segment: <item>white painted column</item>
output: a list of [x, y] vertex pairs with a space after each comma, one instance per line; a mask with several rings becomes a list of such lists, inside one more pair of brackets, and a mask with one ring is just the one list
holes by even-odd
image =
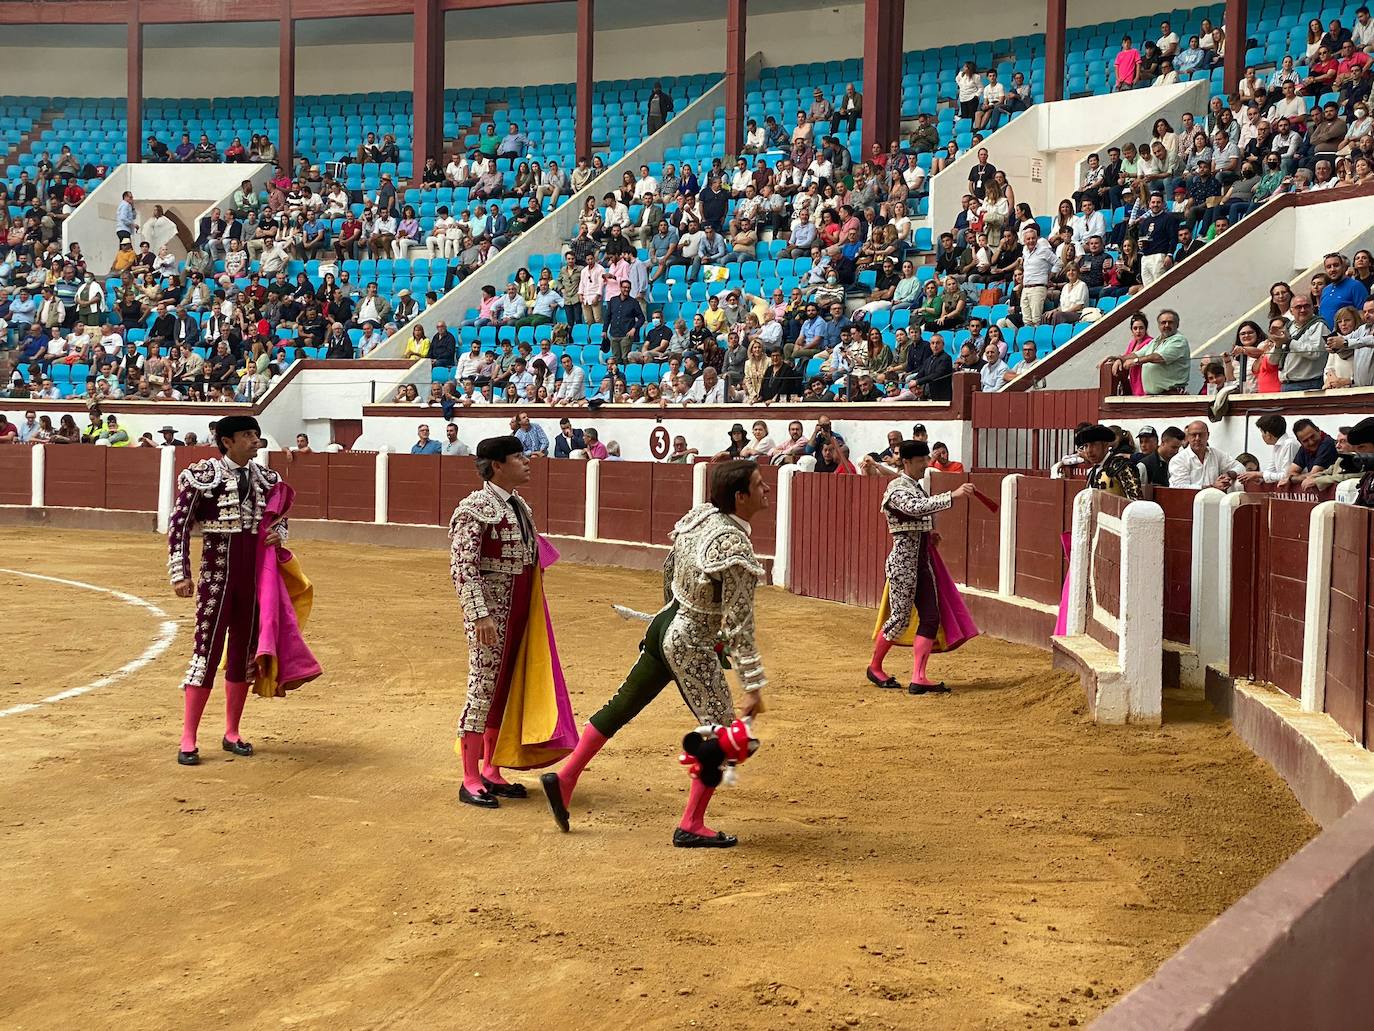
[[[1021, 474], [1012, 473], [1005, 476], [1001, 482], [999, 522], [999, 563], [998, 594], [1007, 598], [1014, 594], [1015, 581], [1017, 508], [1018, 484]], [[971, 500], [970, 505], [976, 503]]]
[[43, 507], [45, 503], [45, 484], [46, 450], [45, 444], [32, 444], [31, 473], [31, 506], [37, 508]]
[[175, 447], [163, 447], [159, 454], [159, 483], [156, 520], [156, 526], [159, 533], [167, 533], [175, 495]]
[[1164, 513], [1154, 502], [1136, 501], [1128, 505], [1123, 513], [1121, 544], [1121, 582], [1119, 600], [1118, 660], [1127, 688], [1127, 722], [1158, 724], [1162, 717], [1163, 563]]
[[705, 503], [707, 499], [707, 480], [710, 463], [699, 461], [692, 464], [693, 485], [692, 502], [694, 506]]
[[1312, 712], [1324, 711], [1331, 581], [1331, 567], [1334, 539], [1334, 518], [1338, 502], [1328, 501], [1316, 505], [1310, 515], [1304, 624], [1304, 635], [1300, 701], [1302, 709]]
[[1221, 525], [1224, 515], [1229, 522], [1230, 510], [1223, 507], [1228, 496], [1219, 490], [1202, 489], [1195, 495], [1192, 510], [1192, 561], [1190, 591], [1190, 641], [1202, 667], [1225, 656], [1227, 652], [1218, 650], [1222, 628], [1229, 624], [1222, 623], [1221, 598], [1230, 594], [1230, 555], [1221, 549]]
[[776, 510], [776, 532], [772, 575], [774, 584], [790, 589], [790, 540], [792, 529], [792, 511], [791, 496], [793, 489], [793, 480], [800, 470], [794, 465], [790, 464], [780, 467], [774, 503]]
[[602, 459], [589, 459], [586, 463], [585, 509], [584, 516], [584, 536], [589, 540], [599, 538], [599, 476]]
[[389, 512], [389, 447], [382, 446], [376, 455], [374, 467], [374, 522], [381, 524], [388, 522]]
[[1082, 635], [1086, 630], [1087, 604], [1087, 588], [1091, 555], [1091, 509], [1093, 497], [1093, 490], [1083, 490], [1075, 497], [1071, 534], [1068, 607], [1066, 619], [1066, 636]]

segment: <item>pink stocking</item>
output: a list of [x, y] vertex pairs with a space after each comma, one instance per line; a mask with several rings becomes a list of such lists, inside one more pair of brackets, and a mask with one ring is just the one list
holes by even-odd
[[874, 643], [874, 648], [869, 670], [880, 679], [886, 680], [888, 676], [883, 667], [883, 660], [894, 645], [880, 632]]
[[244, 682], [236, 682], [225, 680], [226, 706], [226, 723], [225, 738], [231, 742], [240, 742], [239, 726], [248, 691], [248, 684]]
[[913, 647], [913, 683], [924, 686], [932, 686], [932, 682], [927, 677], [927, 664], [935, 643], [934, 639], [917, 635], [914, 640]]
[[500, 773], [498, 768], [492, 762], [496, 748], [500, 728], [488, 726], [483, 734], [483, 763], [481, 771], [483, 778], [501, 786], [507, 783]]
[[694, 833], [713, 837], [716, 832], [705, 825], [704, 816], [715, 789], [707, 787], [694, 777], [691, 782], [688, 801], [681, 821], [679, 825], [681, 829]]
[[575, 748], [558, 772], [564, 807], [568, 806], [580, 775], [591, 760], [609, 740], [589, 722], [585, 725], [581, 736]]
[[484, 747], [484, 735], [476, 732], [463, 732], [460, 743], [463, 772], [463, 786], [472, 794], [477, 795], [485, 790], [480, 771]]
[[185, 686], [184, 691], [184, 718], [180, 749], [184, 752], [190, 752], [196, 749], [197, 730], [204, 710], [211, 694], [211, 689], [206, 687]]

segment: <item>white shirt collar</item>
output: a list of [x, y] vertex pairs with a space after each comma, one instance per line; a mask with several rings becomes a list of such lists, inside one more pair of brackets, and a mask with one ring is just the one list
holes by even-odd
[[503, 504], [507, 504], [513, 493], [508, 491], [491, 481], [486, 481], [486, 486], [490, 491], [494, 493]]
[[227, 467], [232, 470], [236, 471], [243, 470], [248, 468], [248, 463], [241, 465], [236, 463], [225, 454], [222, 457]]
[[728, 513], [727, 518], [731, 520], [743, 530], [747, 536], [752, 536], [752, 525], [747, 521], [740, 518], [732, 513]]

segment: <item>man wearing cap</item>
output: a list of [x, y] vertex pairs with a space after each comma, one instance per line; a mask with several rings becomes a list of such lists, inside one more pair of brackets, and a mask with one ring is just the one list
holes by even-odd
[[[457, 504], [448, 527], [451, 542], [450, 571], [462, 611], [470, 661], [466, 698], [459, 720], [456, 749], [462, 759], [461, 803], [494, 810], [502, 799], [525, 798], [525, 787], [507, 782], [494, 762], [505, 704], [530, 615], [545, 610], [537, 569], [539, 542], [530, 505], [514, 491], [530, 481], [529, 459], [519, 438], [509, 435], [483, 439], [476, 448], [477, 467], [484, 484]], [[538, 764], [542, 765], [563, 757], [571, 748], [572, 725], [568, 722], [568, 745]], [[552, 651], [553, 668], [557, 670], [556, 651]], [[561, 672], [554, 677], [561, 684]]]
[[[192, 658], [184, 680], [184, 722], [177, 762], [192, 767], [200, 762], [195, 735], [223, 656], [225, 661], [226, 727], [221, 748], [239, 757], [253, 755], [252, 745], [240, 737], [239, 724], [253, 671], [252, 654], [256, 613], [259, 528], [263, 520], [269, 491], [281, 477], [253, 459], [262, 445], [258, 422], [250, 416], [233, 415], [217, 420], [212, 436], [221, 456], [193, 463], [178, 476], [176, 497], [169, 523], [169, 574], [176, 596], [186, 598], [196, 593], [196, 626]], [[192, 580], [190, 565], [191, 532], [197, 522], [201, 527], [203, 543], [198, 590]], [[262, 539], [268, 546], [285, 542], [287, 528], [284, 518]]]
[[1079, 430], [1075, 435], [1075, 445], [1085, 462], [1091, 464], [1086, 476], [1089, 487], [1132, 500], [1140, 500], [1143, 496], [1138, 475], [1129, 453], [1124, 450], [1129, 444], [1129, 437], [1123, 434], [1120, 439], [1111, 428], [1094, 423]]
[[[735, 707], [721, 668], [725, 660], [736, 669], [745, 693], [739, 711], [745, 721], [762, 711], [761, 695], [766, 679], [755, 638], [754, 590], [764, 572], [750, 541], [752, 520], [767, 509], [769, 490], [754, 461], [734, 459], [712, 465], [707, 503], [695, 506], [676, 525], [671, 534], [673, 544], [664, 566], [664, 606], [652, 619], [640, 647], [639, 657], [615, 696], [589, 719], [572, 754], [559, 772], [543, 774], [541, 781], [554, 819], [564, 833], [570, 828], [568, 806], [581, 773], [606, 742], [634, 718], [671, 682], [675, 682], [701, 730], [735, 727]], [[703, 818], [715, 790], [694, 772], [686, 808], [671, 841], [676, 848], [729, 848], [737, 843], [736, 837], [709, 829]]]
[[[956, 499], [973, 495], [974, 485], [964, 482], [952, 491], [930, 496], [921, 483], [930, 459], [930, 447], [922, 441], [903, 441], [898, 450], [903, 470], [888, 483], [880, 506], [893, 542], [884, 568], [887, 580], [885, 603], [879, 617], [886, 613], [875, 633], [874, 651], [866, 674], [869, 681], [883, 689], [900, 689], [900, 682], [884, 670], [883, 661], [893, 645], [902, 642], [916, 613], [917, 623], [912, 641], [913, 655], [913, 677], [907, 688], [910, 694], [947, 693], [944, 683], [934, 683], [927, 678], [927, 665], [942, 627], [941, 599], [937, 590], [937, 577], [944, 569], [933, 549], [934, 514], [951, 508]], [[946, 638], [944, 651], [963, 641]]]

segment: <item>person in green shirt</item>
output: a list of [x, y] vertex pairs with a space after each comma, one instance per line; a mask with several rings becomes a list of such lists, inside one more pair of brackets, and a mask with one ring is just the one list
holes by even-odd
[[1158, 331], [1151, 341], [1124, 359], [1122, 363], [1124, 369], [1139, 365], [1143, 385], [1146, 395], [1180, 394], [1186, 392], [1189, 376], [1190, 343], [1179, 331], [1180, 320], [1177, 312], [1171, 309], [1163, 309], [1157, 317]]
[[1273, 194], [1279, 191], [1284, 182], [1285, 177], [1281, 167], [1281, 160], [1278, 154], [1272, 152], [1265, 157], [1265, 170], [1253, 192], [1253, 201], [1255, 205], [1261, 204]]
[[99, 432], [96, 438], [97, 442], [103, 442], [113, 447], [121, 447], [128, 446], [130, 441], [128, 432], [119, 426], [115, 415], [107, 415], [105, 428]]
[[495, 158], [500, 141], [495, 132], [495, 124], [489, 122], [486, 126], [483, 134], [479, 139], [477, 150], [483, 156], [489, 158]]

